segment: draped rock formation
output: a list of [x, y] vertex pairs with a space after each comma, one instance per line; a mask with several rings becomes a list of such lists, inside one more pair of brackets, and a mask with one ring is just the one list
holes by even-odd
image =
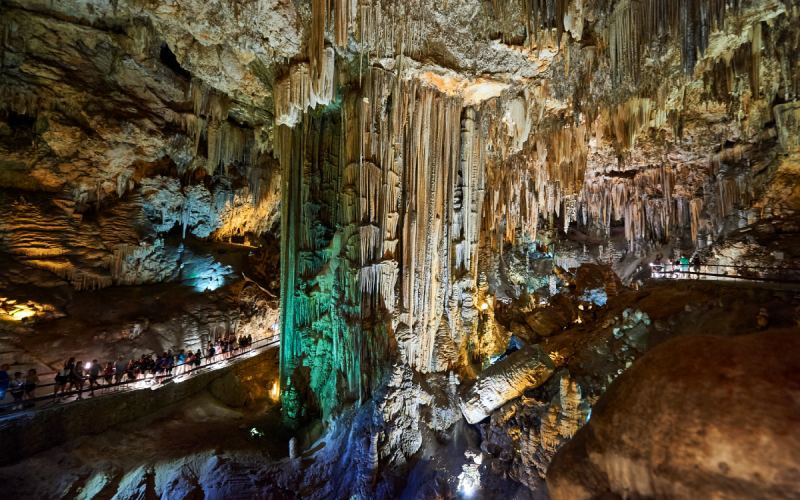
[[[398, 351], [401, 361], [421, 372], [444, 371], [465, 359], [476, 324], [473, 319], [479, 225], [483, 186], [480, 144], [472, 109], [464, 109], [461, 100], [412, 80], [401, 80], [385, 70], [372, 68], [359, 88], [354, 81], [334, 110], [306, 114], [296, 128], [281, 127], [279, 140], [284, 182], [283, 227], [283, 362], [284, 401], [293, 400], [300, 380], [307, 380], [325, 416], [344, 401], [366, 398], [379, 381], [390, 360], [390, 349]], [[295, 416], [289, 404], [283, 410]]]

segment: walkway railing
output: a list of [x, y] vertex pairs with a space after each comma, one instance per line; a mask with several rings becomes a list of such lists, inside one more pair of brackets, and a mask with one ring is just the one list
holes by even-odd
[[787, 267], [750, 266], [715, 264], [688, 265], [672, 264], [656, 264], [650, 263], [651, 276], [656, 279], [698, 279], [732, 281], [760, 281], [786, 283], [800, 283], [800, 269]]
[[[77, 389], [73, 388], [68, 391], [54, 393], [52, 389], [60, 384], [56, 383], [37, 384], [35, 391], [43, 395], [24, 399], [20, 402], [8, 401], [12, 397], [10, 392], [6, 392], [6, 398], [0, 405], [0, 418], [19, 412], [45, 409], [58, 405], [71, 403], [84, 400], [83, 396], [93, 392], [89, 399], [143, 389], [157, 389], [169, 382], [179, 383], [189, 378], [198, 371], [206, 371], [221, 368], [240, 358], [250, 358], [263, 349], [279, 344], [280, 340], [278, 334], [270, 337], [254, 341], [250, 346], [234, 351], [226, 357], [223, 353], [216, 354], [212, 357], [207, 356], [201, 357], [201, 364], [190, 366], [189, 362], [174, 366], [170, 373], [160, 374], [147, 374], [142, 378], [127, 379], [118, 383], [99, 383], [106, 381], [102, 376], [97, 378], [97, 383], [92, 390], [88, 385], [89, 377], [83, 377], [83, 386]], [[41, 405], [36, 403], [46, 402]], [[127, 378], [127, 373], [123, 376]]]

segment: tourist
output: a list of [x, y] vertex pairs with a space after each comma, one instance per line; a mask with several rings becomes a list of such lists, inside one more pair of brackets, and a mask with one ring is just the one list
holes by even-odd
[[30, 368], [27, 373], [25, 380], [25, 395], [26, 399], [31, 400], [35, 399], [35, 390], [39, 383], [39, 378], [37, 372], [35, 368]]
[[191, 371], [195, 361], [195, 354], [190, 351], [186, 354], [185, 363], [183, 370], [184, 373]]
[[211, 343], [210, 342], [208, 351], [207, 360], [208, 363], [213, 362], [216, 352], [216, 351], [215, 347], [213, 343]]
[[75, 363], [75, 357], [70, 357], [65, 365], [65, 369], [68, 373], [67, 377], [67, 382], [68, 384], [66, 388], [67, 392], [71, 391], [73, 387], [73, 374]]
[[6, 393], [10, 384], [10, 380], [8, 372], [9, 368], [10, 368], [8, 364], [3, 364], [0, 368], [0, 401], [4, 401]]
[[156, 355], [155, 364], [153, 371], [155, 378], [161, 377], [166, 367], [166, 351], [161, 355]]
[[72, 370], [71, 383], [72, 387], [77, 389], [78, 395], [77, 399], [83, 399], [82, 393], [84, 382], [84, 367], [82, 361], [76, 361], [74, 366]]
[[692, 260], [692, 265], [694, 272], [698, 274], [698, 279], [701, 266], [701, 260], [699, 256], [700, 255], [695, 254]]
[[113, 379], [115, 373], [115, 369], [113, 361], [108, 361], [105, 367], [102, 372], [102, 375], [106, 386], [112, 385]]
[[185, 349], [181, 349], [178, 354], [176, 360], [177, 370], [176, 368], [176, 373], [179, 374], [183, 373], [185, 370], [185, 364], [187, 360], [186, 355]]
[[202, 361], [202, 355], [200, 349], [197, 349], [197, 350], [194, 355], [194, 364], [195, 368], [197, 368], [201, 365]]
[[91, 364], [89, 368], [89, 375], [90, 391], [89, 395], [94, 397], [94, 389], [97, 384], [97, 381], [100, 375], [102, 368], [97, 359], [94, 359]]
[[137, 377], [137, 364], [134, 359], [130, 359], [126, 367], [127, 382], [135, 381]]
[[228, 357], [228, 353], [229, 351], [228, 349], [229, 345], [226, 338], [221, 341], [221, 347], [220, 345], [222, 357], [224, 359]]
[[128, 364], [124, 360], [123, 356], [119, 355], [114, 367], [114, 379], [116, 384], [120, 384], [125, 373], [126, 373]]
[[11, 381], [9, 385], [9, 391], [13, 397], [14, 403], [12, 410], [22, 409], [22, 404], [24, 393], [25, 383], [22, 377], [22, 372], [14, 372], [14, 377]]
[[[72, 368], [69, 361], [66, 361], [55, 377], [55, 383], [53, 396], [56, 397], [59, 393], [63, 395], [71, 378]], [[75, 358], [70, 358], [71, 361]]]
[[172, 376], [172, 371], [174, 367], [175, 361], [175, 357], [171, 349], [167, 352], [166, 359], [166, 372], [168, 376]]
[[682, 255], [679, 261], [681, 273], [685, 273], [689, 271], [689, 266], [690, 262], [687, 256], [686, 255]]

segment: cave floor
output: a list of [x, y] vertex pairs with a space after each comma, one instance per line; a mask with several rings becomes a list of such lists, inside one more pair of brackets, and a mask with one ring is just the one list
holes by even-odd
[[[246, 410], [228, 408], [206, 391], [155, 414], [94, 436], [82, 436], [0, 470], [0, 480], [13, 494], [7, 498], [91, 497], [107, 498], [113, 495], [149, 497], [157, 492], [181, 498], [200, 493], [257, 498], [261, 492], [279, 490], [266, 488], [293, 466], [282, 460], [287, 454], [289, 433], [280, 426], [278, 408], [265, 404]], [[654, 325], [646, 341], [648, 349], [678, 335], [736, 335], [759, 331], [758, 317], [763, 308], [767, 313], [769, 328], [796, 328], [798, 290], [764, 284], [699, 281], [682, 282], [653, 280], [639, 290], [623, 289], [619, 295], [610, 297], [606, 306], [584, 314], [585, 321], [541, 341], [545, 350], [570, 352], [569, 369], [590, 393], [620, 366], [608, 361], [607, 350], [597, 350], [601, 345], [614, 352], [616, 342], [608, 331], [626, 308], [646, 312]], [[121, 305], [115, 311], [97, 315], [97, 325], [123, 317], [133, 318], [143, 310], [157, 310], [166, 317], [186, 299], [207, 300], [214, 294], [200, 295], [166, 285], [154, 287], [132, 287], [85, 293], [68, 308], [71, 317], [85, 314], [89, 318], [98, 301], [112, 298]], [[479, 449], [480, 441], [475, 428], [460, 421], [447, 442], [427, 444], [406, 477], [409, 495], [426, 490], [426, 483], [444, 479], [451, 481], [457, 476], [466, 449]], [[485, 474], [475, 498], [530, 498], [530, 491], [499, 475]], [[307, 449], [305, 456], [326, 445], [324, 438]], [[320, 456], [338, 453], [332, 440]], [[56, 338], [62, 331], [54, 326], [45, 334]], [[504, 320], [512, 320], [517, 313], [505, 310]], [[134, 301], [124, 294], [139, 293]], [[83, 328], [92, 328], [88, 319]], [[291, 493], [279, 497], [293, 498]]]
[[[61, 497], [108, 498], [115, 494], [125, 498], [136, 495], [137, 491], [145, 493], [154, 485], [147, 485], [147, 477], [159, 477], [159, 481], [173, 473], [178, 477], [200, 475], [205, 483], [216, 479], [208, 476], [205, 469], [224, 470], [222, 463], [234, 463], [239, 472], [231, 477], [240, 479], [256, 473], [260, 464], [287, 455], [289, 437], [282, 431], [278, 407], [264, 401], [249, 409], [229, 408], [205, 391], [193, 397], [166, 408], [151, 416], [93, 436], [81, 436], [10, 466], [0, 467], [0, 481], [8, 495], [3, 493], [3, 498], [56, 498]], [[185, 497], [193, 481], [188, 481], [181, 493], [174, 491], [178, 498]], [[218, 479], [230, 480], [220, 472]]]

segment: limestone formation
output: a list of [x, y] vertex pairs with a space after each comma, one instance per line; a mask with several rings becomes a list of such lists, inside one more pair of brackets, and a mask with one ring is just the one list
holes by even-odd
[[518, 397], [527, 389], [534, 389], [546, 381], [554, 371], [553, 364], [548, 355], [537, 346], [529, 346], [513, 353], [504, 360], [500, 361], [483, 371], [472, 385], [464, 389], [462, 393], [460, 406], [466, 420], [470, 423], [477, 423], [489, 416], [491, 412], [511, 400]]
[[[729, 339], [707, 336], [687, 337], [669, 342], [653, 350], [638, 361], [613, 384], [593, 409], [590, 423], [559, 451], [547, 473], [548, 490], [553, 498], [592, 498], [601, 494], [660, 497], [702, 496], [791, 498], [798, 489], [796, 470], [799, 447], [796, 434], [789, 431], [800, 410], [794, 378], [798, 371], [797, 354], [800, 345], [793, 331], [770, 331]], [[696, 352], [704, 352], [702, 363], [697, 361]]]
[[[0, 268], [0, 361], [53, 370], [64, 355], [205, 347], [210, 340], [229, 334], [281, 337], [278, 385], [282, 422], [298, 440], [291, 465], [274, 460], [243, 482], [265, 486], [266, 496], [352, 497], [449, 496], [461, 473], [462, 488], [513, 497], [518, 486], [542, 493], [542, 477], [553, 455], [588, 418], [590, 405], [650, 347], [700, 326], [731, 333], [786, 324], [793, 294], [770, 296], [753, 283], [800, 281], [800, 9], [796, 0], [141, 0], [8, 0], [0, 2]], [[175, 472], [153, 463], [102, 478], [77, 480], [53, 495], [179, 494], [160, 483], [165, 477], [193, 495], [239, 495], [235, 487], [207, 487], [193, 470]], [[741, 283], [742, 297], [715, 304], [701, 285], [675, 285], [673, 295], [652, 280], [689, 278]], [[647, 463], [619, 495], [654, 493]], [[210, 452], [195, 461], [215, 474], [234, 474], [235, 465], [214, 465]], [[683, 256], [701, 261], [704, 272], [670, 269]], [[228, 403], [244, 405], [244, 394], [229, 394]], [[733, 303], [739, 312], [728, 316], [718, 312]], [[328, 480], [331, 470], [343, 473], [340, 483]], [[230, 380], [216, 384], [217, 395], [227, 390]], [[606, 467], [621, 474], [629, 462]], [[256, 485], [241, 494], [259, 496]], [[319, 443], [349, 447], [332, 451]]]

